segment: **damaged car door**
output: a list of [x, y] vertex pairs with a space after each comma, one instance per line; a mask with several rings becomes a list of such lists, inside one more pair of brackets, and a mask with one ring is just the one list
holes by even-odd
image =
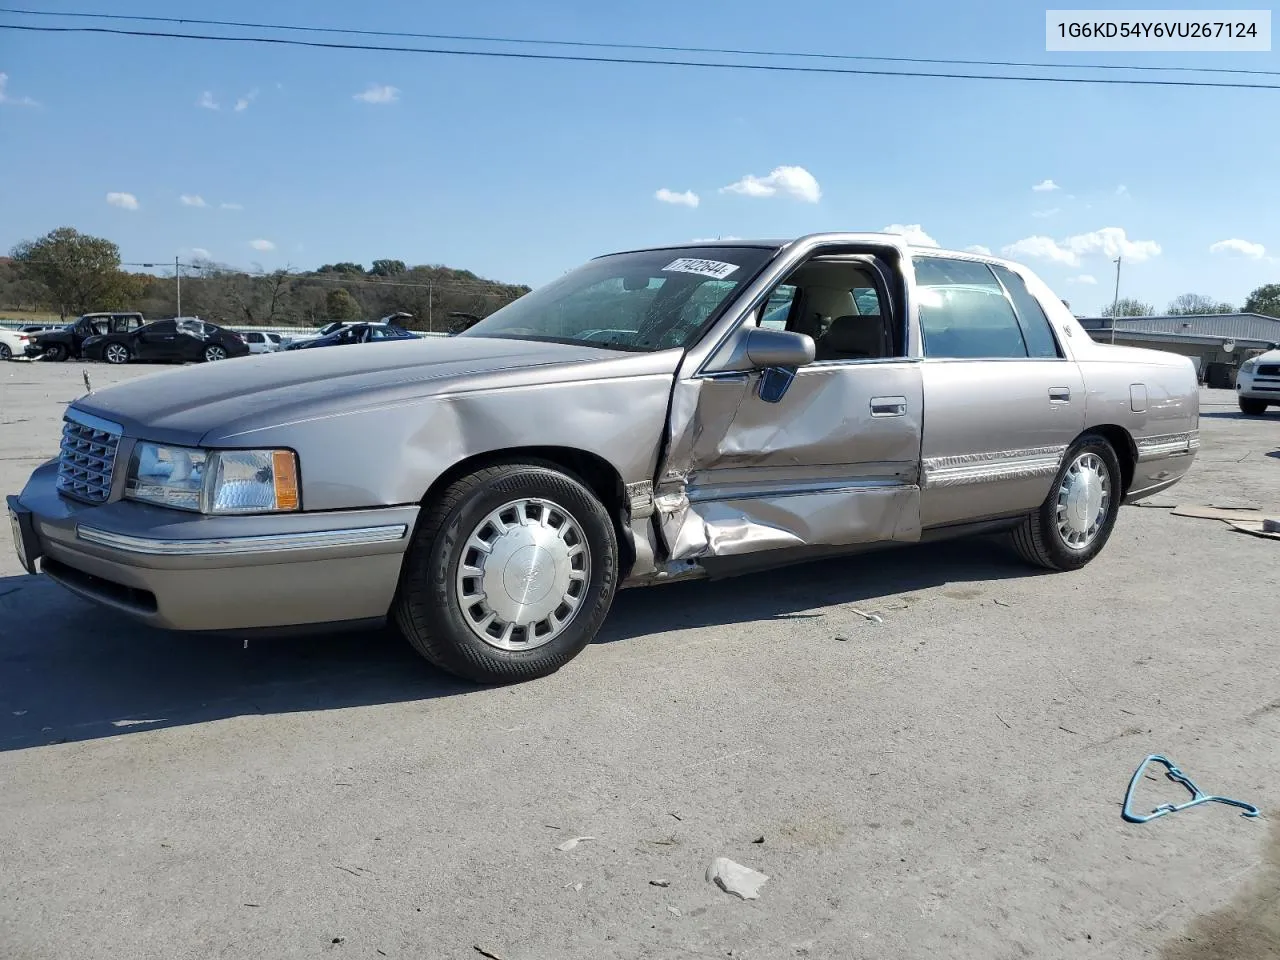
[[[655, 504], [660, 532], [672, 561], [690, 561], [785, 549], [920, 539], [919, 466], [923, 401], [920, 362], [911, 357], [906, 291], [897, 248], [887, 244], [861, 243], [800, 252], [784, 251], [772, 281], [752, 288], [722, 338], [703, 357], [691, 352], [675, 384], [664, 458], [657, 476]], [[768, 340], [788, 337], [813, 343], [812, 361], [770, 353]]]

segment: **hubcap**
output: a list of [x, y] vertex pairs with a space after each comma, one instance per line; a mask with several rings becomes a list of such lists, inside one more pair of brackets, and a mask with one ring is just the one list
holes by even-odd
[[126, 362], [128, 358], [128, 354], [126, 349], [119, 345], [111, 345], [107, 347], [106, 358], [110, 363], [121, 363]]
[[587, 540], [575, 518], [557, 504], [543, 499], [521, 499], [506, 504], [491, 512], [475, 527], [465, 542], [455, 582], [461, 614], [474, 634], [489, 645], [508, 651], [533, 649], [548, 643], [565, 630], [576, 615], [587, 592], [591, 559]]
[[220, 347], [212, 346], [206, 349], [205, 355], [207, 360], [214, 361], [225, 359], [226, 355], [224, 350]]
[[1072, 549], [1083, 550], [1093, 542], [1106, 519], [1111, 495], [1109, 474], [1103, 461], [1096, 454], [1085, 452], [1076, 457], [1062, 478], [1058, 491], [1057, 514], [1057, 526], [1065, 544]]

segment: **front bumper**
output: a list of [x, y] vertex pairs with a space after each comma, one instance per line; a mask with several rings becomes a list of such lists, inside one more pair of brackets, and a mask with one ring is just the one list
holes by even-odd
[[1238, 373], [1236, 387], [1239, 398], [1262, 400], [1272, 403], [1280, 404], [1280, 377], [1264, 376], [1251, 376]]
[[258, 629], [382, 618], [387, 615], [397, 587], [402, 559], [417, 518], [418, 506], [328, 512], [247, 516], [203, 517], [125, 500], [90, 506], [64, 498], [55, 491], [56, 460], [38, 467], [20, 496], [7, 498], [17, 538], [25, 538], [28, 570], [38, 567], [52, 579], [80, 595], [160, 627], [178, 630], [225, 630]]

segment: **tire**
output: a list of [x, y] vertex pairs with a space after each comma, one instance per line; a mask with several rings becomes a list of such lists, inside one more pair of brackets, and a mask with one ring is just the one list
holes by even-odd
[[67, 348], [61, 344], [53, 344], [44, 350], [44, 356], [48, 361], [57, 362], [61, 362], [67, 360], [68, 356]]
[[[1075, 570], [1085, 566], [1102, 550], [1112, 532], [1123, 496], [1119, 461], [1110, 443], [1101, 435], [1089, 433], [1077, 439], [1068, 449], [1045, 502], [1012, 533], [1014, 547], [1023, 559], [1032, 564], [1057, 571]], [[1072, 533], [1084, 541], [1070, 544], [1059, 523], [1060, 500], [1070, 475], [1081, 476], [1077, 465], [1105, 480], [1105, 508], [1100, 501], [1093, 516], [1102, 518], [1083, 532], [1076, 527]], [[1065, 515], [1062, 519], [1071, 529], [1070, 517], [1074, 514], [1077, 518], [1091, 514], [1087, 500], [1083, 504], [1077, 499], [1080, 514], [1070, 510], [1070, 501], [1063, 500]]]
[[204, 348], [201, 355], [204, 362], [214, 362], [227, 359], [227, 352], [225, 348], [218, 344], [210, 344]]
[[102, 357], [105, 362], [113, 365], [126, 364], [131, 361], [132, 355], [128, 347], [122, 344], [112, 343], [103, 348]]
[[[579, 654], [595, 637], [611, 606], [617, 581], [618, 547], [613, 522], [602, 504], [584, 484], [549, 465], [521, 462], [486, 467], [453, 483], [436, 502], [425, 509], [408, 550], [393, 610], [398, 629], [420, 655], [436, 666], [464, 679], [486, 684], [519, 682], [551, 675]], [[547, 618], [519, 628], [493, 611], [509, 608], [512, 590], [524, 590], [524, 612], [533, 607], [533, 618], [550, 603], [560, 603]], [[535, 512], [545, 509], [541, 521], [518, 522], [518, 503]], [[499, 582], [492, 608], [485, 580]], [[530, 599], [529, 593], [538, 589], [540, 576], [547, 579], [543, 593]], [[547, 548], [526, 542], [528, 537], [543, 537]], [[503, 510], [504, 531], [492, 519]], [[485, 553], [470, 545], [479, 541], [489, 546]], [[566, 520], [557, 526], [546, 525], [558, 515]], [[537, 636], [539, 629], [551, 634], [547, 640]], [[497, 617], [486, 630], [489, 612]], [[482, 576], [469, 576], [467, 571], [480, 570]]]
[[1238, 402], [1239, 408], [1243, 414], [1251, 416], [1265, 415], [1268, 407], [1268, 402], [1264, 400], [1243, 397], [1239, 397]]
[[0, 343], [0, 362], [12, 360], [12, 350], [6, 343]]

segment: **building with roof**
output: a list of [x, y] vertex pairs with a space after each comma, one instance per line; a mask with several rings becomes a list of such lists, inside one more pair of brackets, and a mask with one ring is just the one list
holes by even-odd
[[1096, 342], [1163, 350], [1190, 357], [1195, 362], [1202, 381], [1213, 387], [1233, 388], [1236, 370], [1247, 359], [1280, 345], [1280, 319], [1253, 313], [1234, 313], [1215, 315], [1185, 315], [1111, 318], [1103, 317], [1080, 317], [1079, 322]]

